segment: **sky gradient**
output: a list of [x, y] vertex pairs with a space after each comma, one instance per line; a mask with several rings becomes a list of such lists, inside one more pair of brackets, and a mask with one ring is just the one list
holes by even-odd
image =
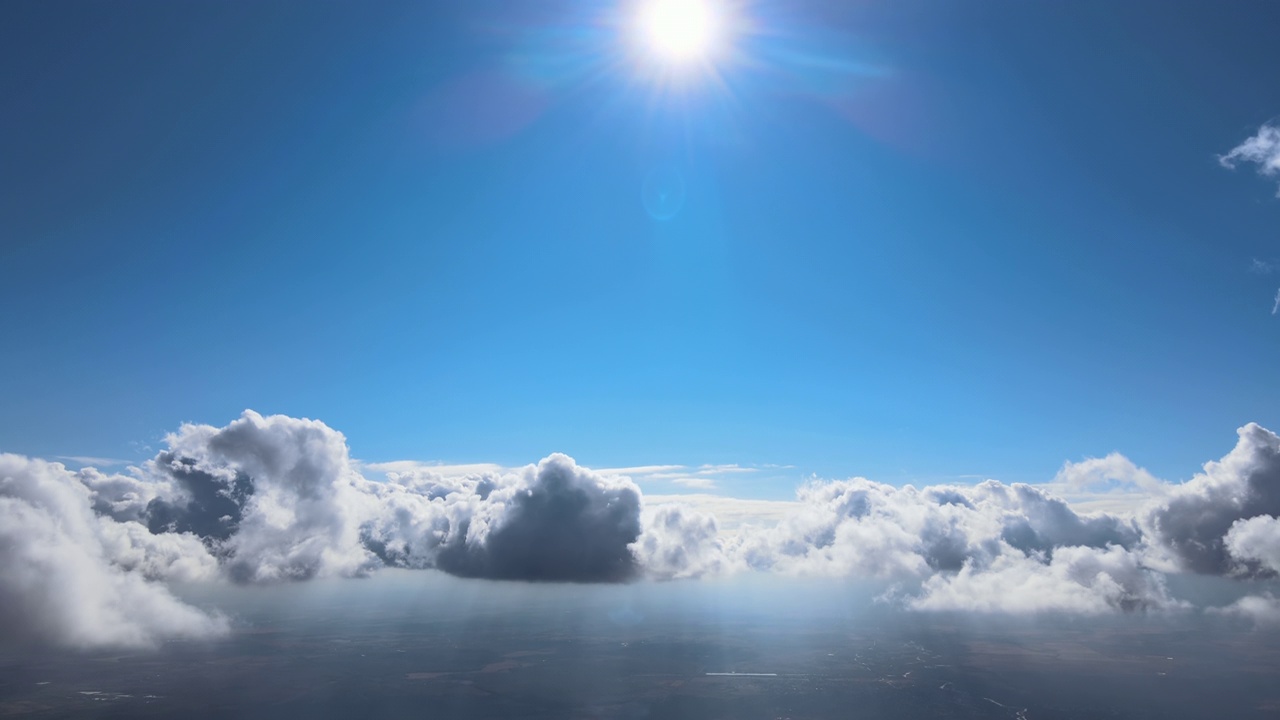
[[[181, 421], [226, 425], [246, 409], [320, 419], [344, 432], [358, 459], [524, 464], [561, 451], [592, 467], [727, 464], [787, 466], [773, 484], [743, 484], [729, 494], [789, 498], [800, 478], [860, 475], [893, 484], [993, 477], [1005, 481], [1049, 481], [1064, 463], [1120, 451], [1162, 479], [1181, 481], [1231, 448], [1235, 429], [1249, 422], [1279, 428], [1276, 228], [1280, 213], [1274, 182], [1218, 162], [1280, 110], [1280, 89], [1262, 69], [1280, 61], [1271, 33], [1277, 9], [1264, 2], [1143, 4], [1081, 3], [751, 3], [751, 27], [712, 73], [658, 83], [628, 57], [608, 12], [588, 3], [142, 3], [12, 3], [0, 13], [0, 187], [0, 442], [11, 453], [144, 460]], [[645, 211], [645, 180], [675, 171], [683, 179], [683, 202], [669, 219]]]

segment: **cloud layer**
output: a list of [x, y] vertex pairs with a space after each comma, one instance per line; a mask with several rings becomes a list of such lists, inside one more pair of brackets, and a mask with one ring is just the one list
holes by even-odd
[[[139, 466], [114, 474], [0, 454], [0, 639], [77, 646], [145, 646], [176, 638], [211, 638], [227, 631], [227, 620], [176, 599], [165, 581], [277, 582], [366, 575], [383, 566], [437, 570], [463, 577], [536, 582], [620, 582], [643, 578], [675, 580], [748, 571], [878, 579], [890, 588], [884, 598], [917, 611], [1101, 613], [1185, 609], [1167, 590], [1166, 573], [1189, 572], [1252, 579], [1280, 574], [1280, 437], [1254, 424], [1242, 427], [1234, 450], [1183, 485], [1165, 484], [1118, 454], [1064, 466], [1053, 486], [1078, 489], [1123, 487], [1148, 499], [1136, 513], [1081, 512], [1043, 487], [987, 481], [975, 485], [893, 486], [859, 478], [806, 484], [792, 503], [770, 503], [759, 524], [735, 515], [726, 534], [712, 509], [730, 506], [704, 495], [686, 503], [671, 495], [649, 508], [625, 469], [593, 472], [560, 453], [514, 471], [489, 465], [443, 468], [403, 462], [364, 467], [351, 458], [344, 436], [320, 421], [248, 412], [224, 427], [185, 425], [166, 439], [166, 449]], [[1220, 612], [1265, 619], [1275, 599], [1257, 592]]]

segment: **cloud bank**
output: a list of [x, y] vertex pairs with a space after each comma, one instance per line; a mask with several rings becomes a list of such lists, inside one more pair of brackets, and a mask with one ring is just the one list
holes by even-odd
[[[640, 579], [679, 580], [747, 571], [876, 579], [891, 588], [883, 597], [913, 611], [1098, 613], [1179, 610], [1188, 606], [1168, 593], [1167, 573], [1201, 573], [1250, 580], [1280, 575], [1280, 437], [1253, 423], [1240, 429], [1236, 448], [1183, 485], [1165, 484], [1118, 454], [1065, 465], [1052, 486], [1078, 489], [1123, 487], [1148, 499], [1137, 512], [1082, 512], [1040, 486], [985, 481], [975, 485], [893, 486], [860, 478], [808, 483], [793, 502], [733, 501], [745, 508], [768, 506], [755, 520], [733, 509], [730, 532], [723, 532], [715, 509], [737, 507], [709, 496], [666, 496], [650, 507], [625, 469], [593, 471], [558, 453], [517, 470], [488, 465], [444, 468], [409, 462], [362, 465], [352, 459], [344, 435], [319, 421], [247, 412], [224, 427], [188, 424], [166, 438], [166, 448], [147, 462], [115, 475], [10, 455], [0, 457], [0, 639], [80, 647], [153, 645], [170, 639], [216, 637], [229, 629], [225, 618], [182, 602], [165, 587], [169, 580], [252, 584], [367, 575], [382, 567], [435, 570], [463, 577], [528, 582], [612, 583]], [[1219, 612], [1263, 618], [1275, 600], [1258, 592]]]

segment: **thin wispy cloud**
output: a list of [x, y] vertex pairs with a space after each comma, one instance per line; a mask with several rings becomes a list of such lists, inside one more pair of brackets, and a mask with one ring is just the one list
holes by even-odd
[[361, 469], [379, 473], [408, 473], [423, 472], [436, 474], [446, 477], [462, 477], [490, 472], [499, 472], [509, 469], [495, 463], [455, 463], [431, 462], [408, 460], [366, 463], [358, 463]]
[[662, 464], [607, 468], [595, 471], [603, 475], [624, 477], [641, 484], [666, 483], [681, 487], [700, 490], [709, 490], [718, 489], [722, 481], [758, 474], [767, 470], [786, 468], [790, 466], [772, 465], [753, 466], [734, 463], [714, 464], [709, 463], [700, 465]]
[[81, 465], [100, 467], [110, 467], [127, 465], [135, 461], [123, 459], [92, 456], [66, 455], [58, 455], [56, 459], [70, 462]]
[[671, 480], [673, 483], [685, 487], [708, 490], [717, 488], [717, 484], [715, 480], [707, 477], [682, 477]]
[[1275, 261], [1252, 258], [1250, 264], [1249, 271], [1255, 274], [1264, 275], [1270, 274], [1276, 269], [1277, 265]]
[[1274, 315], [1280, 313], [1280, 289], [1278, 289], [1273, 303], [1273, 307], [1270, 314]]

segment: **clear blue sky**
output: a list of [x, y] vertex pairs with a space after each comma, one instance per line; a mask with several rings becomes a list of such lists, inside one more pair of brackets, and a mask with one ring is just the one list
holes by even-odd
[[[1268, 2], [755, 3], [749, 10], [757, 28], [718, 75], [663, 87], [636, 73], [587, 2], [8, 2], [0, 12], [0, 450], [43, 456], [76, 454], [131, 458], [184, 420], [222, 425], [246, 409], [319, 418], [347, 434], [356, 457], [526, 463], [558, 450], [596, 467], [651, 463], [781, 463], [826, 476], [858, 474], [885, 480], [975, 473], [1007, 480], [1047, 480], [1063, 461], [1118, 450], [1167, 479], [1181, 479], [1234, 444], [1234, 428], [1251, 420], [1280, 429], [1280, 318], [1269, 314], [1280, 276], [1250, 273], [1251, 260], [1280, 258], [1280, 204], [1274, 183], [1216, 160], [1280, 112], [1278, 6]], [[666, 168], [683, 173], [686, 199], [673, 219], [654, 220], [641, 202], [645, 178]]]

